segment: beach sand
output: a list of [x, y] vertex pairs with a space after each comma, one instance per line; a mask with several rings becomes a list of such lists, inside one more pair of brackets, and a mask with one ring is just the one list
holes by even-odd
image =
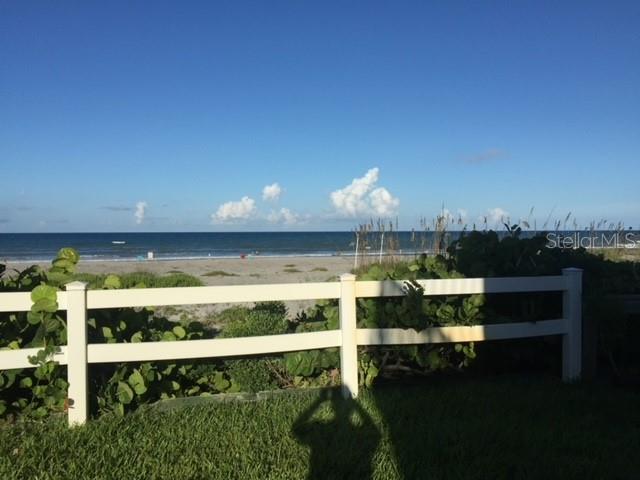
[[[80, 261], [77, 268], [78, 272], [97, 274], [140, 272], [149, 272], [161, 275], [180, 272], [192, 275], [202, 280], [205, 285], [228, 285], [278, 283], [319, 282], [349, 272], [353, 267], [353, 257], [332, 256], [334, 257], [250, 257], [244, 258], [164, 260], [116, 261]], [[18, 262], [8, 262], [6, 267], [20, 270], [32, 265], [32, 263]], [[230, 275], [205, 275], [209, 272], [225, 272]], [[48, 268], [51, 263], [40, 263], [41, 267]]]
[[[341, 274], [350, 272], [353, 268], [353, 257], [260, 257], [209, 259], [114, 261], [79, 261], [77, 272], [96, 274], [117, 274], [133, 272], [148, 272], [163, 275], [179, 272], [192, 275], [200, 279], [204, 285], [238, 285], [284, 283], [323, 282], [337, 279]], [[171, 319], [176, 320], [185, 315], [209, 323], [215, 323], [215, 313], [232, 306], [230, 303], [216, 305], [180, 306], [161, 309]], [[313, 305], [314, 300], [307, 301], [285, 302], [290, 316], [294, 316], [299, 312]], [[6, 267], [21, 270], [34, 263], [8, 262]], [[224, 272], [229, 275], [206, 275], [212, 272]], [[38, 263], [45, 268], [50, 267], [50, 263]]]

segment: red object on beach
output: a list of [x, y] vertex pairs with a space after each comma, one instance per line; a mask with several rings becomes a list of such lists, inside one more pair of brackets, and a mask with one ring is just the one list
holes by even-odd
[[241, 259], [245, 259], [247, 255], [245, 254], [241, 254], [240, 257]]

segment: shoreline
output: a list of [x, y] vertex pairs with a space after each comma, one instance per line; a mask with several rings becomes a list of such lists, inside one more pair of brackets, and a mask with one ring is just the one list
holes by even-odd
[[[175, 256], [163, 257], [155, 256], [151, 259], [143, 256], [134, 257], [102, 258], [97, 258], [85, 255], [81, 258], [80, 262], [85, 263], [99, 263], [103, 262], [126, 263], [165, 262], [221, 260], [273, 259], [322, 258], [345, 258], [354, 259], [356, 253], [303, 253], [281, 254], [267, 254], [225, 255], [214, 256], [212, 255], [202, 256]], [[0, 263], [8, 265], [18, 264], [23, 265], [29, 265], [36, 264], [40, 265], [51, 262], [53, 258], [49, 258], [33, 259], [0, 259]], [[432, 254], [433, 252], [428, 249], [424, 251], [413, 251], [383, 252], [381, 257], [411, 257], [423, 254]], [[379, 252], [371, 251], [367, 253], [358, 253], [358, 257], [376, 257], [381, 256]]]

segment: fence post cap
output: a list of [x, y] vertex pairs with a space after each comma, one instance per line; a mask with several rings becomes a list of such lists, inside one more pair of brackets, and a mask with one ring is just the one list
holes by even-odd
[[569, 268], [563, 268], [562, 271], [563, 275], [574, 274], [582, 273], [584, 269], [572, 267], [567, 267]]
[[65, 287], [66, 291], [82, 291], [87, 289], [88, 283], [79, 281], [75, 281], [65, 284]]
[[345, 273], [340, 275], [340, 280], [341, 282], [350, 281], [355, 281], [356, 279], [356, 275], [349, 273]]

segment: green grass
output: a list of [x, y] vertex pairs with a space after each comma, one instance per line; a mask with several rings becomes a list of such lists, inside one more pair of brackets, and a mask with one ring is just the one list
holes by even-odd
[[70, 431], [61, 418], [43, 423], [24, 423], [0, 428], [0, 479], [132, 478], [285, 479], [320, 478], [431, 479], [609, 478], [632, 479], [640, 469], [640, 394], [601, 386], [563, 385], [558, 380], [535, 377], [504, 377], [479, 380], [462, 379], [430, 380], [421, 386], [385, 387], [366, 392], [354, 403], [327, 399], [318, 391], [286, 392], [258, 402], [215, 403], [164, 412], [149, 409], [123, 418], [105, 417]]
[[309, 271], [314, 272], [324, 272], [328, 271], [328, 269], [324, 267], [315, 267], [311, 270]]
[[215, 271], [210, 271], [202, 274], [202, 276], [209, 277], [227, 277], [238, 276], [234, 273], [230, 273], [225, 271], [219, 270], [213, 270]]
[[301, 271], [299, 269], [295, 268], [285, 268], [284, 267], [283, 272], [288, 273], [301, 273]]
[[296, 265], [294, 264], [285, 264], [284, 267], [290, 267], [288, 268], [292, 267], [296, 267]]
[[[149, 272], [140, 271], [142, 272], [136, 272], [117, 274], [121, 281], [122, 288], [132, 288], [140, 284], [144, 284], [148, 288], [188, 287], [191, 286], [202, 286], [203, 282], [199, 279], [191, 275], [182, 273], [175, 273], [167, 275], [159, 275]], [[79, 273], [74, 275], [74, 279], [89, 283], [89, 289], [101, 288], [104, 280], [108, 276], [105, 274], [99, 274]]]

